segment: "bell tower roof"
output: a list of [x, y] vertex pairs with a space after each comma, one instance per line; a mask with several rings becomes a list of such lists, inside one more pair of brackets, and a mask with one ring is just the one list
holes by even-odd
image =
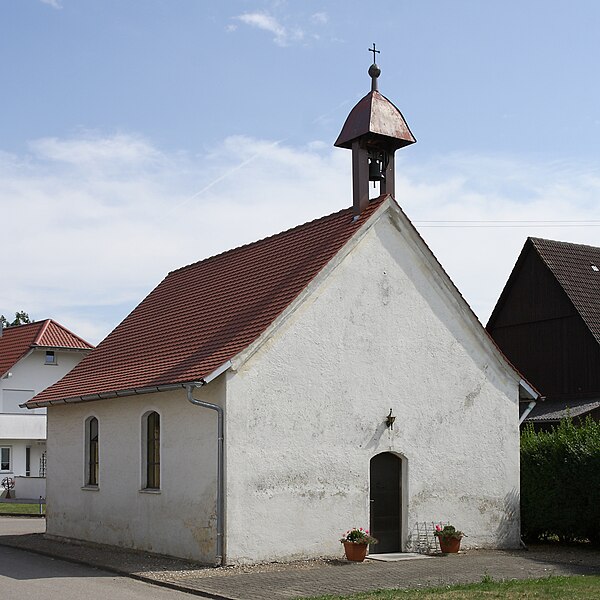
[[378, 79], [382, 71], [375, 62], [376, 54], [380, 52], [373, 43], [373, 48], [368, 50], [373, 53], [373, 63], [369, 68], [368, 73], [372, 80], [371, 91], [357, 103], [348, 116], [340, 134], [334, 145], [343, 148], [351, 149], [353, 141], [364, 136], [372, 140], [380, 137], [379, 141], [384, 143], [394, 150], [416, 142], [403, 116], [396, 106], [378, 91]]
[[372, 90], [357, 103], [348, 116], [334, 145], [343, 148], [351, 149], [353, 140], [365, 136], [382, 137], [382, 141], [387, 141], [392, 148], [397, 149], [417, 142], [398, 108], [377, 90]]

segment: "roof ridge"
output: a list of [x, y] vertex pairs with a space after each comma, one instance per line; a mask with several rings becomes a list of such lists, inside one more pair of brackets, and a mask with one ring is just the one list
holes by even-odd
[[528, 240], [532, 241], [535, 246], [535, 242], [548, 242], [554, 244], [566, 246], [570, 246], [586, 248], [594, 249], [596, 250], [600, 250], [600, 246], [594, 246], [589, 244], [585, 244], [573, 242], [569, 242], [557, 240], [552, 240], [552, 239], [529, 236]]
[[[309, 226], [318, 222], [333, 218], [344, 212], [351, 212], [353, 207], [349, 207], [317, 218], [265, 237], [224, 251], [170, 271], [168, 275], [179, 272], [192, 267], [235, 253], [248, 248], [262, 244], [289, 233]], [[368, 203], [382, 202], [387, 195], [385, 194], [372, 199]]]
[[43, 345], [38, 343], [39, 341], [46, 332], [51, 323], [63, 331], [81, 342], [87, 346], [92, 350], [95, 346], [91, 344], [86, 340], [80, 336], [74, 333], [69, 329], [60, 323], [53, 319], [48, 319], [46, 324], [36, 338], [36, 339], [32, 344]]
[[39, 341], [47, 329], [49, 325], [51, 320], [50, 319], [46, 319], [41, 323], [43, 323], [41, 327], [33, 341], [32, 340], [31, 346], [38, 345], [39, 345]]

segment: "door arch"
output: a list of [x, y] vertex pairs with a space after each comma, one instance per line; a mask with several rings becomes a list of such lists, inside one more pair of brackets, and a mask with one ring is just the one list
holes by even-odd
[[385, 452], [372, 457], [370, 464], [370, 534], [380, 541], [374, 548], [374, 552], [383, 553], [402, 552], [402, 459], [393, 453]]

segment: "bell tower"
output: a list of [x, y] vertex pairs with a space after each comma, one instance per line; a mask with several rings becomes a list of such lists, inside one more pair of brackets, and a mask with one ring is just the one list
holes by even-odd
[[373, 62], [368, 71], [371, 78], [371, 91], [357, 103], [348, 116], [334, 145], [337, 147], [351, 149], [352, 155], [353, 205], [355, 214], [359, 214], [369, 205], [369, 181], [379, 182], [381, 194], [395, 195], [395, 184], [394, 153], [398, 149], [416, 142], [403, 116], [396, 106], [378, 91], [378, 81], [381, 71], [375, 61], [376, 53], [381, 52], [374, 47], [368, 50], [373, 53]]

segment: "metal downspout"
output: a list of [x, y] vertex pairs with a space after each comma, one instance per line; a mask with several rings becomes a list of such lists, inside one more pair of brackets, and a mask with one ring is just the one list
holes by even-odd
[[205, 381], [186, 385], [188, 401], [197, 406], [217, 411], [218, 421], [217, 462], [217, 488], [216, 501], [217, 521], [216, 525], [217, 529], [217, 547], [216, 556], [217, 562], [224, 567], [224, 555], [223, 551], [224, 533], [224, 471], [223, 467], [224, 463], [224, 411], [221, 406], [196, 399], [193, 396], [193, 390], [198, 387], [205, 385]]

